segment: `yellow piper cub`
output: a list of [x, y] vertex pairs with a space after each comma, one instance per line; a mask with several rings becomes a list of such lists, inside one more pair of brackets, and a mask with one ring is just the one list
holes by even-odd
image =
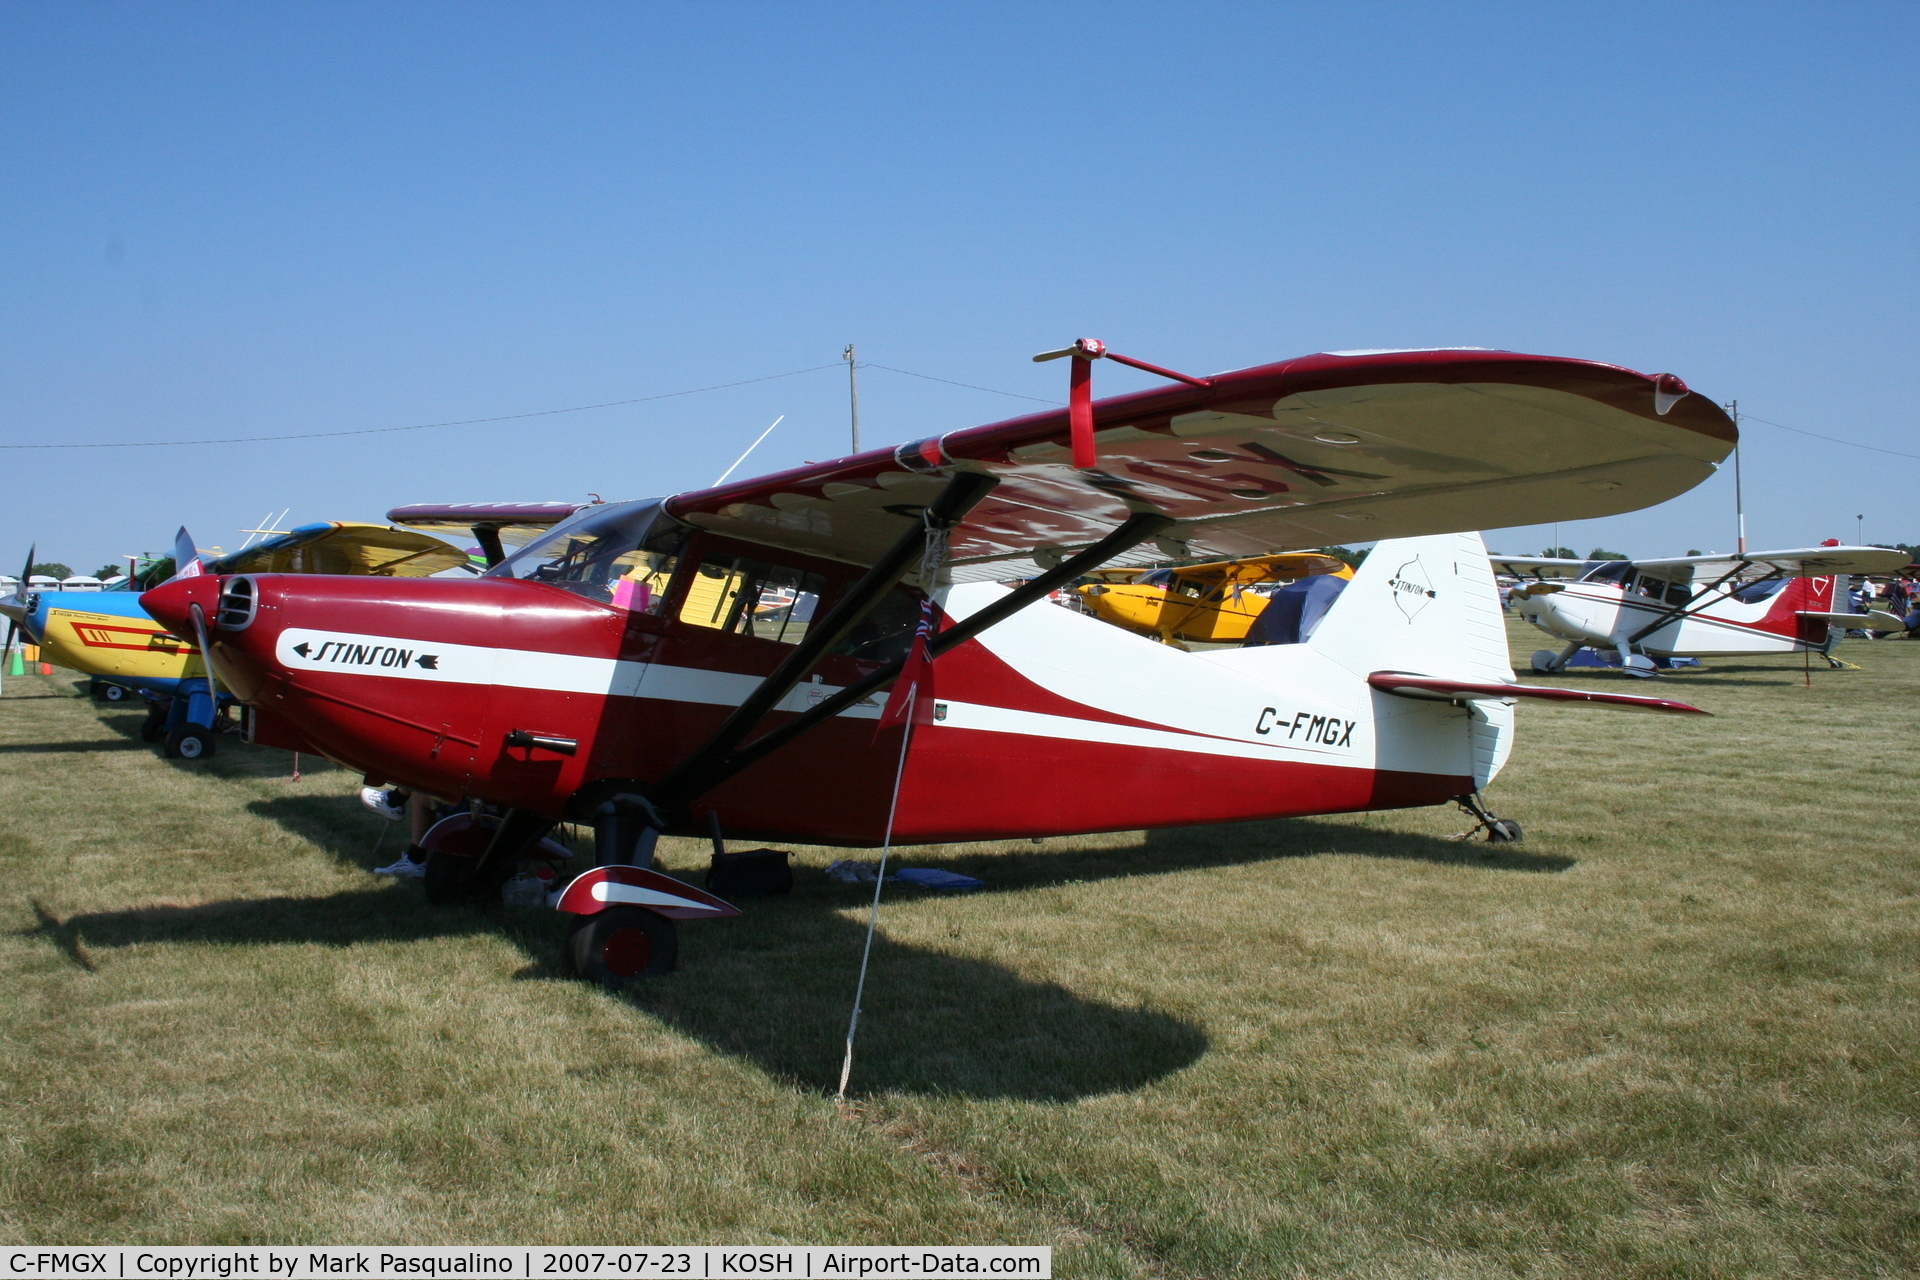
[[1083, 606], [1096, 618], [1181, 648], [1183, 641], [1207, 643], [1241, 643], [1270, 598], [1264, 588], [1324, 573], [1350, 580], [1353, 570], [1338, 557], [1312, 552], [1265, 555], [1143, 571], [1136, 569], [1103, 570], [1091, 575], [1094, 580], [1076, 588]]

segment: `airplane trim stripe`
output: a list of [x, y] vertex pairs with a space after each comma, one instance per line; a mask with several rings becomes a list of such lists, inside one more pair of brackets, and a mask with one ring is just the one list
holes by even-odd
[[[1203, 734], [1171, 727], [1153, 729], [975, 703], [942, 701], [949, 711], [939, 728], [1050, 738], [1069, 738], [1077, 741], [1259, 760], [1285, 760], [1300, 752], [1323, 758], [1314, 761], [1338, 767], [1375, 768], [1372, 758], [1344, 758], [1329, 751], [1314, 750], [1315, 744], [1298, 741], [1275, 744]], [[1346, 719], [1342, 724], [1347, 734], [1364, 723]]]
[[[753, 676], [687, 667], [522, 650], [439, 644], [357, 633], [329, 633], [291, 627], [280, 635], [277, 657], [291, 669], [309, 674], [357, 676], [477, 685], [499, 685], [534, 691], [594, 694], [732, 707], [757, 683]], [[1037, 686], [1055, 701], [1085, 713], [1072, 716], [941, 699], [949, 713], [942, 727], [1036, 736], [1066, 736], [1111, 744], [1266, 759], [1311, 745], [1297, 742], [1285, 747], [1173, 726], [1155, 726], [1108, 713]], [[328, 667], [316, 662], [317, 645], [345, 645], [353, 651], [391, 651], [419, 656], [426, 649], [444, 664], [431, 669], [376, 662]], [[776, 711], [806, 711], [814, 694], [838, 693], [839, 686], [802, 684], [782, 700]], [[841, 718], [870, 721], [881, 715], [879, 706], [858, 704], [840, 713]], [[306, 692], [362, 710], [361, 705], [317, 690], [304, 680], [299, 687]], [[293, 651], [303, 643], [311, 648], [305, 659]], [[412, 725], [428, 733], [441, 732], [424, 725]], [[469, 657], [477, 660], [471, 667], [460, 660]]]
[[[1715, 616], [1700, 612], [1675, 614], [1667, 620], [1672, 622], [1709, 624], [1740, 633], [1755, 633], [1778, 637], [1785, 633], [1773, 630], [1757, 622], [1749, 623]], [[1616, 606], [1623, 612], [1630, 610], [1646, 616], [1657, 616], [1666, 613], [1666, 606], [1651, 606], [1625, 599], [1616, 600], [1607, 596], [1596, 596], [1570, 590], [1565, 592], [1570, 598], [1604, 606]]]

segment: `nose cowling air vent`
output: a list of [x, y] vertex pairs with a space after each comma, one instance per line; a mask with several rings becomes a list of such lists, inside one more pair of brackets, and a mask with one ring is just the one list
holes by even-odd
[[238, 631], [246, 628], [254, 619], [257, 602], [255, 584], [251, 578], [238, 576], [228, 580], [222, 590], [219, 598], [215, 622], [216, 628], [226, 631]]

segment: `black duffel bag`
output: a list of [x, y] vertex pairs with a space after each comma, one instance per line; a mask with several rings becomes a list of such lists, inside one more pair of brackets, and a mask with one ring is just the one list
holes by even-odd
[[767, 848], [739, 852], [714, 854], [705, 878], [705, 885], [708, 890], [724, 898], [771, 896], [790, 892], [794, 882], [788, 851]]

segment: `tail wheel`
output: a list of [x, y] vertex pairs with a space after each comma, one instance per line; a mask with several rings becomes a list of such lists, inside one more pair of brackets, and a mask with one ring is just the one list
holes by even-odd
[[638, 979], [671, 973], [677, 961], [677, 929], [671, 920], [636, 907], [617, 906], [584, 918], [575, 928], [567, 941], [564, 958], [577, 976], [603, 986], [618, 988]]
[[165, 737], [165, 754], [168, 758], [198, 760], [212, 756], [215, 752], [215, 741], [212, 730], [204, 726], [189, 724], [181, 726]]
[[1487, 839], [1489, 843], [1520, 843], [1523, 839], [1523, 834], [1519, 824], [1511, 820], [1497, 819], [1487, 825]]

